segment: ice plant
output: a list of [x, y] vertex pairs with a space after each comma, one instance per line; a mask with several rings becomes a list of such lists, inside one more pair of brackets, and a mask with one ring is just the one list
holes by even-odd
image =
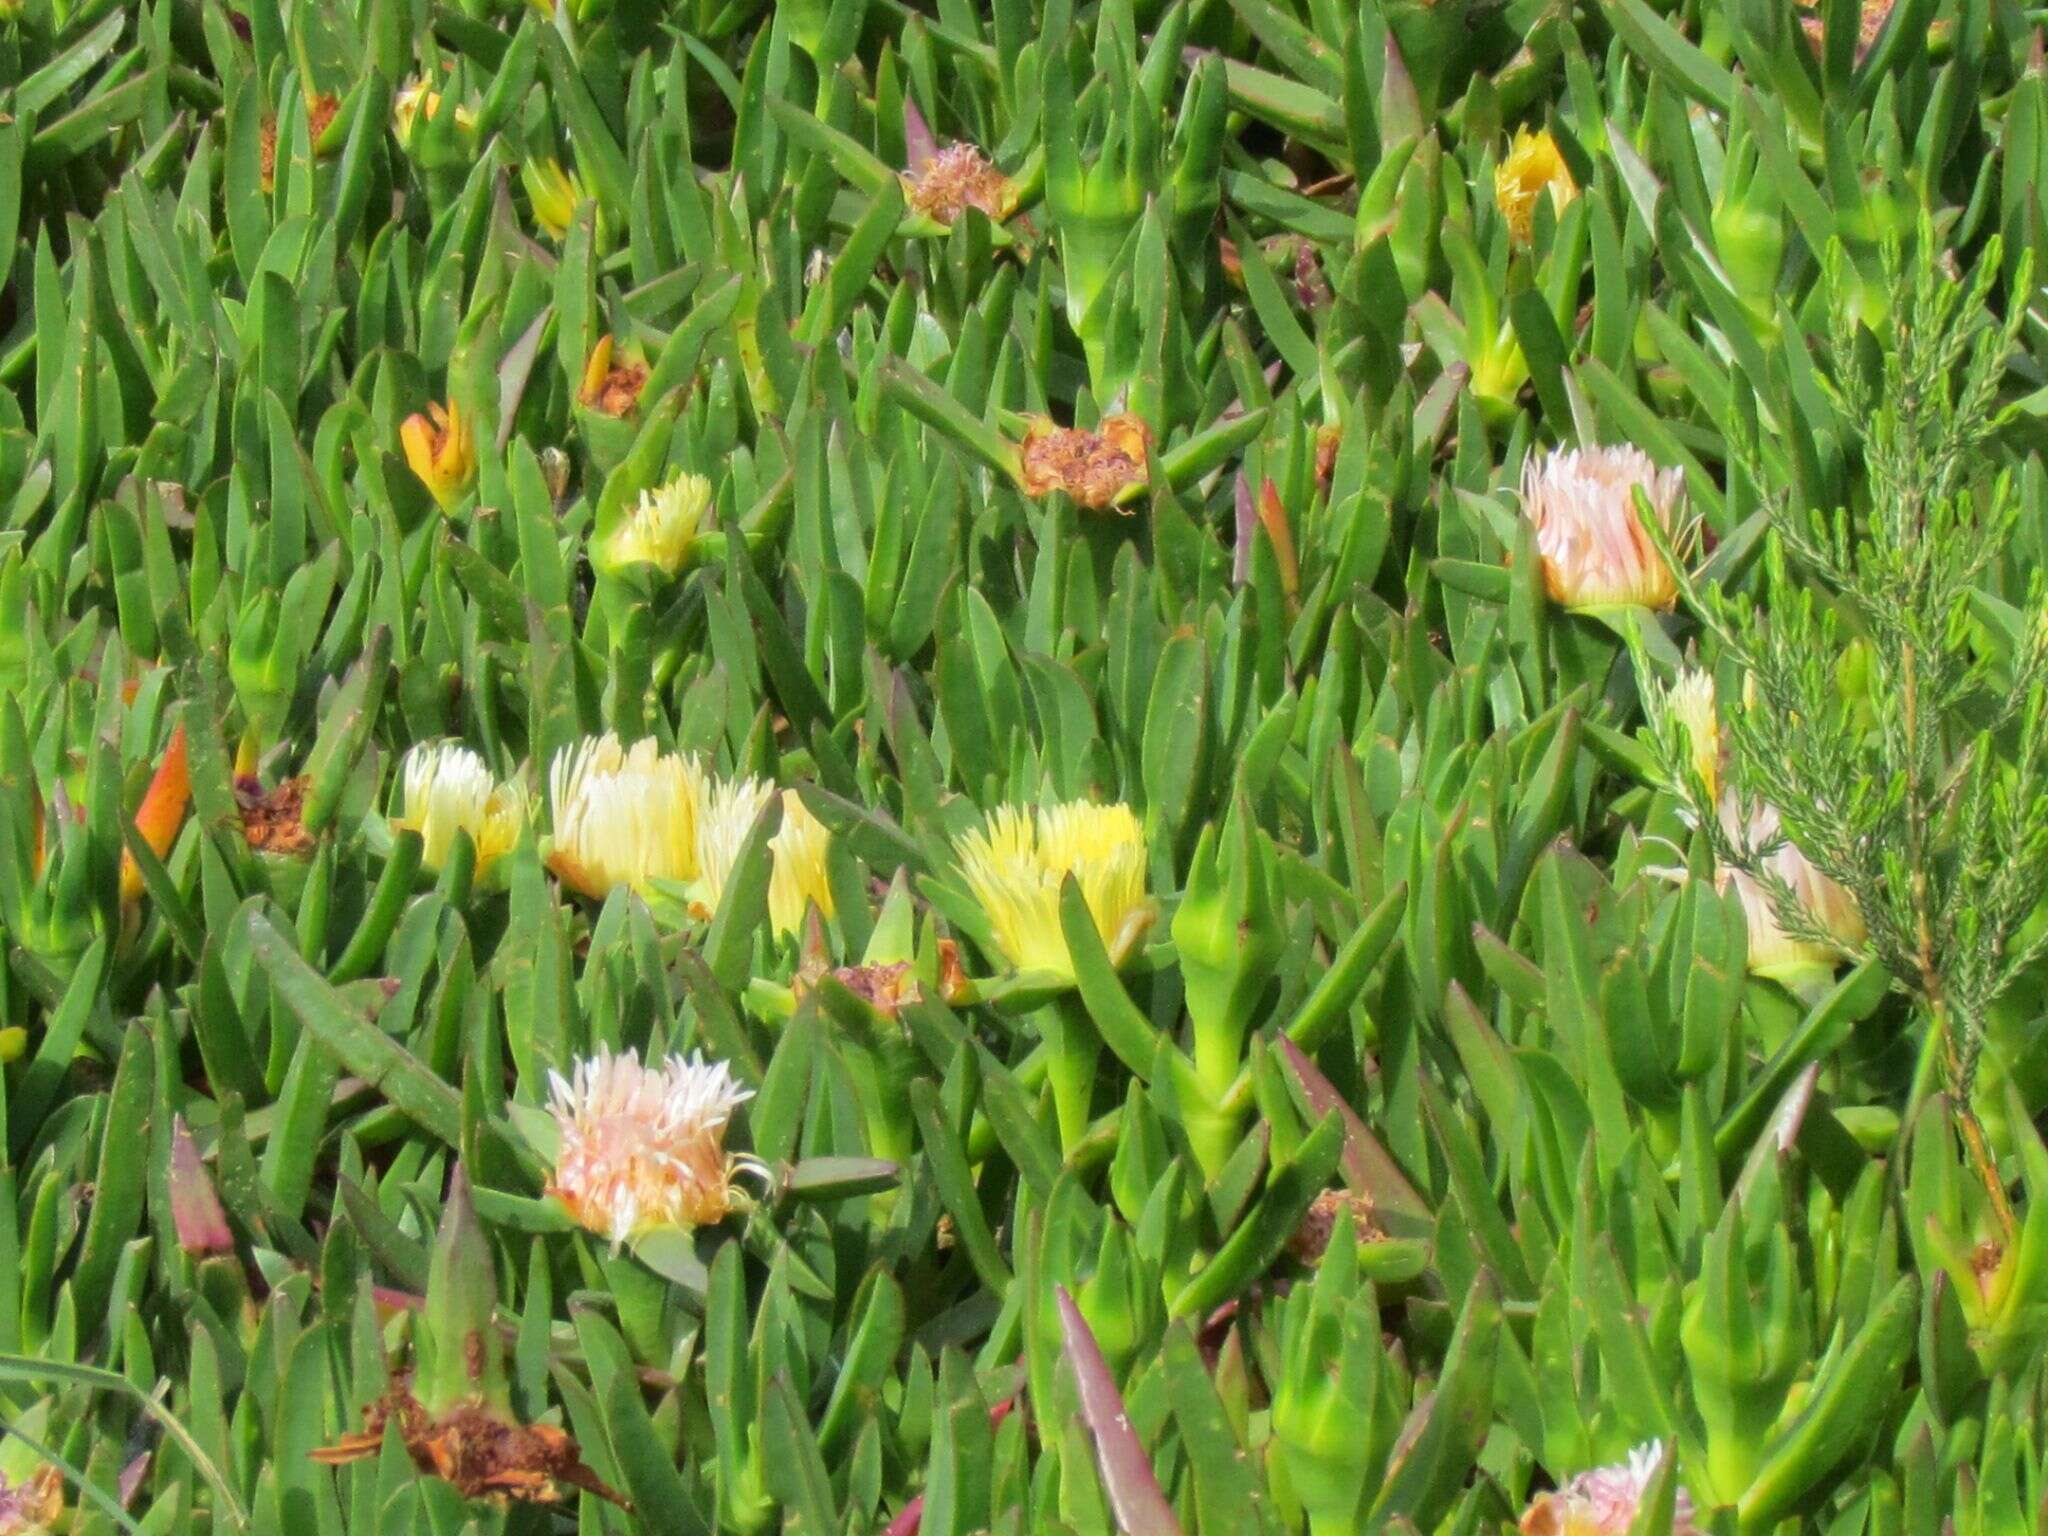
[[566, 235], [580, 205], [590, 196], [576, 173], [566, 169], [557, 158], [550, 157], [540, 160], [528, 160], [521, 164], [521, 180], [528, 194], [536, 222], [552, 238], [559, 241]]
[[[135, 816], [135, 828], [159, 861], [167, 857], [183, 821], [190, 795], [185, 729], [181, 723], [174, 731]], [[130, 852], [122, 851], [120, 885], [123, 904], [138, 902], [145, 889], [141, 869]]]
[[[1725, 867], [1717, 873], [1717, 885], [1736, 891], [1748, 930], [1748, 970], [1798, 990], [1811, 990], [1815, 982], [1824, 982], [1843, 956], [1862, 947], [1867, 928], [1855, 901], [1844, 888], [1817, 869], [1797, 845], [1783, 835], [1775, 808], [1755, 804], [1744, 817], [1726, 796], [1721, 805], [1722, 824], [1738, 847], [1758, 852], [1757, 872]], [[1782, 882], [1813, 932], [1789, 934], [1780, 923], [1772, 883]]]
[[954, 143], [913, 164], [910, 174], [902, 177], [909, 206], [940, 224], [951, 225], [970, 207], [1000, 224], [1016, 209], [1018, 198], [1016, 187], [971, 144]]
[[1019, 449], [1018, 482], [1027, 495], [1038, 497], [1062, 490], [1083, 507], [1100, 510], [1112, 504], [1126, 488], [1146, 482], [1151, 433], [1142, 420], [1130, 414], [1105, 416], [1095, 431], [1060, 426], [1047, 417], [1031, 417]]
[[1146, 889], [1147, 851], [1139, 821], [1127, 805], [1072, 802], [1034, 810], [1009, 806], [998, 808], [982, 828], [966, 833], [954, 843], [963, 878], [988, 919], [1001, 956], [1017, 971], [1045, 972], [1070, 982], [1075, 972], [1060, 920], [1060, 893], [1065, 876], [1072, 873], [1112, 961], [1120, 964], [1135, 948], [1156, 915]]
[[400, 426], [401, 443], [409, 466], [444, 510], [453, 510], [473, 483], [477, 467], [476, 448], [472, 424], [452, 400], [445, 409], [438, 403], [429, 403], [426, 412], [410, 415]]
[[527, 795], [517, 783], [496, 781], [480, 756], [457, 742], [417, 745], [408, 751], [401, 767], [402, 807], [391, 825], [419, 833], [423, 844], [422, 859], [431, 869], [441, 869], [450, 855], [457, 830], [467, 833], [473, 843], [478, 875], [516, 844], [527, 821]]
[[773, 861], [768, 901], [770, 920], [776, 935], [798, 932], [808, 908], [814, 905], [824, 918], [834, 916], [834, 903], [826, 865], [831, 832], [813, 815], [795, 790], [782, 792], [782, 822], [770, 845]]
[[650, 1233], [716, 1224], [746, 1198], [734, 1181], [743, 1174], [766, 1175], [757, 1159], [725, 1150], [724, 1136], [737, 1107], [751, 1097], [723, 1063], [709, 1063], [700, 1055], [672, 1058], [660, 1066], [643, 1065], [635, 1049], [617, 1055], [601, 1046], [595, 1055], [578, 1063], [567, 1077], [551, 1072], [549, 1110], [557, 1126], [558, 1147], [547, 1189], [579, 1224], [618, 1247]]
[[688, 882], [698, 874], [697, 830], [705, 796], [705, 775], [694, 757], [663, 753], [651, 737], [626, 750], [615, 735], [609, 734], [561, 750], [549, 769], [554, 831], [547, 860], [550, 869], [572, 889], [599, 900], [623, 884], [646, 897], [656, 881]]
[[1640, 488], [1667, 538], [1678, 544], [1686, 535], [1677, 518], [1684, 477], [1677, 469], [1661, 469], [1644, 453], [1634, 447], [1596, 447], [1546, 452], [1525, 463], [1521, 487], [1522, 511], [1534, 527], [1546, 590], [1553, 600], [1572, 610], [1585, 610], [1627, 605], [1660, 610], [1674, 606], [1678, 581], [1638, 516], [1634, 493]]
[[63, 1511], [62, 1478], [54, 1467], [42, 1466], [23, 1481], [16, 1482], [0, 1474], [0, 1536], [39, 1536], [54, 1529]]
[[712, 486], [704, 476], [685, 472], [656, 488], [643, 493], [594, 552], [594, 561], [601, 570], [614, 571], [636, 564], [651, 565], [670, 577], [680, 572], [688, 559], [712, 502]]
[[579, 400], [586, 407], [612, 417], [625, 417], [635, 409], [649, 376], [648, 364], [635, 347], [622, 347], [613, 336], [607, 335], [599, 338], [588, 356], [579, 390]]
[[1700, 669], [1686, 668], [1665, 694], [1664, 709], [1685, 733], [1688, 764], [1711, 805], [1719, 796], [1721, 747], [1715, 687], [1712, 675]]
[[714, 778], [706, 789], [696, 827], [696, 874], [689, 898], [691, 914], [706, 920], [715, 914], [748, 833], [774, 793], [774, 785], [748, 776], [731, 780]]
[[1517, 130], [1509, 150], [1495, 171], [1495, 199], [1516, 244], [1528, 244], [1532, 238], [1537, 201], [1547, 193], [1559, 214], [1579, 193], [1575, 182], [1552, 135], [1543, 129], [1532, 134], [1526, 127]]
[[[1648, 1444], [1633, 1449], [1625, 1462], [1580, 1473], [1556, 1490], [1539, 1496], [1522, 1516], [1519, 1527], [1524, 1536], [1624, 1536], [1634, 1528], [1639, 1509], [1662, 1464], [1663, 1446]], [[1689, 1496], [1682, 1489], [1677, 1492], [1671, 1526], [1672, 1536], [1699, 1536]]]
[[168, 1183], [171, 1215], [176, 1242], [184, 1253], [197, 1257], [233, 1251], [233, 1237], [212, 1181], [182, 1116], [173, 1118]]
[[[410, 145], [415, 124], [423, 118], [431, 121], [440, 115], [442, 95], [432, 88], [424, 77], [416, 77], [398, 93], [393, 104], [394, 130], [401, 144]], [[459, 105], [454, 108], [454, 122], [458, 128], [467, 131], [474, 127], [475, 118], [468, 108]]]

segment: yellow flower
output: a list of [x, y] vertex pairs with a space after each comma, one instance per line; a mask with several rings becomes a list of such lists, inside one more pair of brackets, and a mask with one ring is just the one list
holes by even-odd
[[445, 511], [455, 507], [472, 484], [478, 467], [473, 426], [453, 401], [444, 409], [437, 403], [429, 403], [426, 413], [410, 415], [400, 428], [401, 442], [408, 464]]
[[698, 820], [696, 843], [697, 876], [690, 893], [690, 908], [694, 916], [707, 920], [716, 913], [747, 835], [774, 792], [774, 785], [752, 777], [736, 779], [713, 779], [705, 793], [702, 812]]
[[1578, 195], [1578, 189], [1552, 135], [1546, 131], [1531, 132], [1523, 128], [1517, 130], [1507, 155], [1494, 172], [1496, 201], [1516, 244], [1527, 244], [1532, 238], [1536, 201], [1547, 191], [1558, 214]]
[[[441, 94], [432, 89], [424, 77], [415, 77], [394, 99], [393, 112], [394, 130], [401, 144], [409, 145], [416, 122], [423, 117], [430, 120], [439, 116], [442, 99]], [[457, 127], [465, 131], [473, 129], [475, 122], [474, 114], [467, 108], [459, 105], [454, 109], [454, 120]]]
[[616, 736], [609, 734], [561, 750], [550, 767], [554, 830], [548, 857], [549, 868], [572, 889], [600, 901], [621, 884], [645, 896], [657, 881], [689, 882], [697, 876], [696, 831], [705, 789], [703, 773], [695, 758], [662, 753], [652, 737], [624, 750]]
[[458, 830], [468, 833], [475, 850], [477, 875], [482, 876], [496, 859], [515, 847], [527, 820], [527, 795], [517, 783], [495, 783], [481, 756], [456, 742], [416, 746], [408, 751], [401, 767], [403, 810], [391, 820], [394, 827], [417, 832], [422, 838], [424, 863], [438, 871], [446, 862]]
[[795, 790], [784, 790], [782, 796], [782, 822], [770, 845], [774, 857], [768, 901], [771, 924], [777, 935], [793, 933], [799, 930], [809, 906], [815, 905], [823, 917], [829, 920], [836, 914], [826, 864], [831, 832], [813, 815]]
[[1699, 669], [1687, 668], [1666, 693], [1664, 707], [1685, 732], [1691, 766], [1711, 804], [1719, 795], [1720, 742], [1715, 685], [1711, 675]]
[[[1664, 1454], [1663, 1447], [1650, 1443], [1632, 1450], [1627, 1462], [1580, 1473], [1557, 1490], [1538, 1496], [1523, 1516], [1519, 1528], [1524, 1536], [1627, 1536]], [[1689, 1497], [1681, 1488], [1676, 1497], [1671, 1529], [1674, 1536], [1700, 1536]]]
[[[1867, 927], [1852, 896], [1815, 866], [1788, 837], [1760, 861], [1763, 871], [1782, 880], [1810, 921], [1830, 942], [1788, 935], [1780, 925], [1770, 890], [1762, 881], [1743, 870], [1723, 869], [1717, 873], [1717, 887], [1734, 889], [1743, 911], [1748, 932], [1748, 970], [1798, 991], [1831, 973], [1841, 957], [1862, 947]], [[1722, 797], [1721, 820], [1731, 839], [1749, 848], [1763, 847], [1783, 837], [1777, 810], [1766, 804], [1757, 804], [1746, 817], [1740, 816], [1730, 797]]]
[[1146, 890], [1147, 852], [1138, 820], [1128, 806], [1072, 802], [1035, 811], [1007, 806], [994, 811], [984, 827], [958, 838], [955, 847], [964, 880], [989, 920], [997, 946], [1015, 971], [1046, 971], [1071, 982], [1074, 970], [1060, 922], [1060, 893], [1065, 875], [1073, 874], [1113, 963], [1121, 963], [1142, 937], [1155, 915]]
[[551, 157], [544, 160], [522, 162], [521, 178], [528, 195], [536, 221], [549, 236], [558, 241], [566, 235], [580, 205], [589, 195], [579, 177], [563, 167], [559, 159]]
[[704, 476], [684, 473], [658, 488], [643, 493], [636, 505], [627, 511], [598, 551], [596, 562], [601, 570], [614, 571], [638, 563], [653, 565], [670, 577], [678, 573], [689, 555], [711, 503], [712, 486]]
[[1658, 468], [1647, 455], [1632, 447], [1598, 447], [1533, 455], [1524, 467], [1521, 492], [1522, 512], [1534, 526], [1547, 591], [1553, 600], [1572, 610], [1627, 604], [1656, 609], [1674, 606], [1678, 582], [1641, 523], [1632, 496], [1639, 486], [1665, 533], [1676, 546], [1686, 536], [1676, 519], [1683, 481], [1680, 470]]
[[746, 1198], [735, 1186], [736, 1175], [767, 1172], [756, 1159], [724, 1150], [724, 1133], [737, 1107], [752, 1095], [734, 1080], [727, 1065], [698, 1057], [673, 1058], [659, 1068], [642, 1065], [635, 1050], [616, 1056], [602, 1046], [594, 1056], [579, 1063], [568, 1078], [550, 1072], [550, 1108], [559, 1136], [554, 1170], [547, 1187], [580, 1225], [619, 1246], [655, 1231], [689, 1229], [718, 1222]]

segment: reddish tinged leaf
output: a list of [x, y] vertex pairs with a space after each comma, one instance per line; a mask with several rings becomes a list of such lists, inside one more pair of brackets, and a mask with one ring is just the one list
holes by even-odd
[[1403, 1222], [1429, 1224], [1428, 1206], [1393, 1159], [1312, 1060], [1293, 1040], [1282, 1034], [1275, 1042], [1300, 1086], [1311, 1113], [1320, 1118], [1336, 1108], [1345, 1126], [1345, 1145], [1340, 1159], [1346, 1180], [1354, 1192], [1370, 1198], [1382, 1224], [1393, 1236], [1411, 1235], [1398, 1229]]
[[1114, 1379], [1087, 1324], [1065, 1286], [1056, 1287], [1066, 1357], [1079, 1389], [1081, 1412], [1094, 1441], [1101, 1479], [1119, 1528], [1127, 1536], [1181, 1536], [1181, 1527], [1157, 1480], [1148, 1456], [1134, 1433]]
[[914, 177], [937, 152], [938, 146], [934, 135], [914, 102], [906, 96], [904, 103], [904, 129], [907, 169]]
[[231, 1252], [234, 1244], [225, 1214], [197, 1148], [181, 1116], [174, 1118], [170, 1154], [169, 1187], [172, 1220], [177, 1241], [183, 1252], [195, 1256]]

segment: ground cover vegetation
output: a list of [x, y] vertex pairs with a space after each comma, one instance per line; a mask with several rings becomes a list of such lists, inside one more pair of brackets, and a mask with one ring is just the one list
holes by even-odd
[[2048, 583], [2048, 78], [2039, 13], [2011, 0], [930, 0], [0, 0], [0, 1367], [0, 1536], [365, 1536], [646, 1532], [2002, 1536], [2048, 1531]]

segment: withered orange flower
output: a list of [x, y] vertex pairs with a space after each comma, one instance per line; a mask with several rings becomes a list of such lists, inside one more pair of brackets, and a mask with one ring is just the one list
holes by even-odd
[[903, 1006], [922, 1001], [922, 989], [918, 978], [909, 962], [830, 967], [821, 964], [808, 964], [798, 970], [792, 981], [792, 991], [799, 999], [828, 975], [887, 1018], [897, 1018]]
[[[1859, 65], [1868, 54], [1888, 21], [1894, 6], [1894, 0], [1861, 0], [1855, 59]], [[1825, 30], [1823, 19], [1805, 0], [1801, 0], [1802, 13], [1799, 23], [1802, 31], [1817, 52], [1824, 46]]]
[[309, 142], [317, 154], [323, 136], [338, 112], [340, 105], [339, 97], [330, 92], [318, 92], [309, 97], [307, 103], [307, 118], [309, 133]]
[[288, 855], [310, 854], [314, 841], [303, 825], [303, 803], [309, 780], [304, 775], [285, 780], [266, 791], [254, 777], [238, 777], [234, 787], [247, 845], [254, 851]]
[[480, 1403], [461, 1404], [435, 1416], [401, 1382], [364, 1410], [365, 1429], [311, 1453], [315, 1462], [333, 1467], [371, 1458], [380, 1452], [387, 1425], [394, 1423], [418, 1471], [447, 1482], [466, 1498], [544, 1504], [560, 1503], [565, 1488], [586, 1491], [630, 1512], [632, 1504], [604, 1483], [583, 1463], [578, 1445], [563, 1429], [549, 1425], [523, 1425], [504, 1419]]
[[1059, 426], [1047, 417], [1032, 417], [1020, 447], [1020, 484], [1028, 495], [1039, 496], [1062, 490], [1081, 506], [1099, 510], [1110, 506], [1126, 488], [1146, 482], [1151, 431], [1137, 416], [1119, 413], [1104, 418], [1095, 431]]
[[12, 1484], [4, 1474], [0, 1474], [0, 1533], [43, 1531], [54, 1526], [63, 1513], [63, 1484], [61, 1475], [55, 1467], [43, 1466], [24, 1481]]
[[1014, 184], [990, 163], [974, 145], [957, 142], [930, 155], [903, 179], [909, 206], [942, 224], [951, 225], [971, 206], [999, 224], [1013, 212], [1019, 199]]
[[[182, 722], [175, 730], [134, 819], [137, 830], [159, 861], [167, 857], [184, 818], [190, 793], [185, 730]], [[123, 850], [119, 890], [124, 904], [138, 901], [145, 890], [141, 870], [131, 854]]]
[[608, 335], [600, 338], [589, 355], [578, 397], [584, 406], [612, 417], [625, 417], [635, 409], [651, 372], [645, 362], [622, 355], [615, 358], [617, 348], [613, 337]]
[[277, 150], [277, 124], [274, 116], [267, 114], [261, 120], [259, 131], [259, 179], [261, 190], [266, 194], [272, 193], [275, 185], [275, 166]]

